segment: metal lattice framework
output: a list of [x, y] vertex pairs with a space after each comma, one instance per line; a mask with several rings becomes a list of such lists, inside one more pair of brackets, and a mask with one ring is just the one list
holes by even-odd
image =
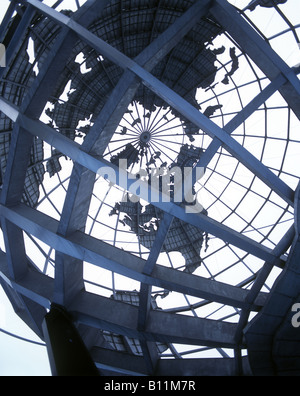
[[[291, 308], [300, 295], [298, 183], [300, 97], [299, 66], [282, 53], [299, 47], [299, 8], [294, 10], [291, 0], [254, 0], [243, 9], [236, 8], [226, 0], [90, 0], [84, 1], [12, 1], [0, 29], [0, 40], [6, 45], [6, 67], [0, 69], [0, 138], [2, 186], [0, 211], [3, 241], [0, 266], [1, 284], [19, 316], [43, 339], [42, 323], [52, 303], [63, 306], [71, 315], [101, 374], [196, 375], [300, 374], [299, 334], [290, 324]], [[186, 166], [205, 169], [204, 177], [193, 186], [204, 208], [201, 213], [192, 214], [174, 202], [136, 202], [124, 199], [129, 193], [123, 189], [118, 161], [127, 160], [129, 176], [139, 167], [149, 172], [160, 167]], [[272, 14], [277, 28], [270, 34], [259, 27], [260, 19]], [[117, 176], [114, 182], [99, 178], [99, 168], [113, 169]], [[288, 15], [290, 5], [295, 12]]]

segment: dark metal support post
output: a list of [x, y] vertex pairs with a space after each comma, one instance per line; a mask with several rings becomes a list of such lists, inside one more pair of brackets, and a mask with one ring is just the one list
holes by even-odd
[[50, 312], [45, 317], [43, 324], [43, 329], [52, 372], [53, 376], [98, 376], [100, 375], [91, 357], [78, 332], [72, 321], [71, 317], [67, 311], [61, 306], [52, 303]]

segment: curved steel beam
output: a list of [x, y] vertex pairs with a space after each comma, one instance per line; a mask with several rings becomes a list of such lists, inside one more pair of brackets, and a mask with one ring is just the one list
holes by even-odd
[[[35, 119], [39, 117], [53, 89], [53, 82], [64, 67], [65, 61], [71, 52], [78, 36], [64, 27], [60, 33], [53, 48], [50, 51], [44, 65], [36, 79], [34, 81], [22, 103], [21, 108], [22, 112]], [[31, 152], [34, 137], [16, 123], [12, 132], [10, 148], [1, 197], [1, 202], [8, 205], [13, 205], [19, 203], [22, 197], [27, 168]], [[22, 231], [17, 225], [13, 225], [2, 218], [1, 220], [2, 228], [8, 231], [5, 235], [5, 243], [7, 254], [8, 265], [15, 280], [23, 277], [27, 270], [27, 262]], [[88, 26], [89, 24], [103, 8], [108, 2], [108, 0], [89, 0], [73, 17], [84, 26]], [[12, 42], [10, 44], [8, 49], [10, 54], [13, 54], [18, 44], [23, 38], [19, 31], [26, 28], [34, 14], [35, 9], [29, 5], [25, 14], [26, 18], [22, 20]], [[28, 302], [24, 300], [24, 305], [38, 330], [38, 334], [42, 335], [41, 324], [42, 316], [46, 313], [43, 309], [41, 313], [40, 307]], [[90, 11], [92, 6], [93, 12]]]
[[[146, 261], [140, 258], [83, 233], [78, 231], [67, 237], [61, 236], [57, 232], [60, 223], [49, 216], [21, 204], [13, 208], [0, 206], [0, 214], [12, 224], [16, 224], [24, 230], [48, 244], [58, 251], [62, 253], [90, 263], [147, 284], [201, 298], [222, 303], [241, 308], [249, 306], [244, 302], [248, 293], [247, 290], [179, 271], [159, 265], [156, 265], [151, 274], [145, 274], [144, 269]], [[256, 310], [263, 305], [266, 295], [262, 293], [258, 297], [251, 309]]]
[[[137, 326], [138, 322], [138, 308], [139, 307], [83, 291], [81, 291], [70, 305], [69, 311], [77, 322], [93, 327], [146, 341], [167, 342], [173, 342], [187, 344], [205, 345], [215, 347], [234, 347], [234, 342], [235, 324], [221, 321], [197, 318], [181, 315], [172, 314], [161, 311], [151, 311], [149, 314], [149, 319], [143, 332], [139, 331]], [[0, 274], [3, 279], [21, 294], [44, 306], [49, 309], [53, 295], [54, 287], [54, 280], [43, 274], [33, 269], [29, 269], [25, 278], [17, 282], [11, 281], [8, 275], [2, 260], [0, 260]]]
[[[168, 87], [135, 62], [101, 39], [69, 18], [53, 10], [49, 10], [47, 6], [41, 4], [36, 0], [26, 0], [58, 23], [74, 31], [79, 37], [93, 48], [97, 50], [113, 62], [124, 69], [128, 69], [141, 79], [142, 83], [163, 99], [167, 103], [194, 124], [201, 129], [211, 137], [219, 140], [227, 151], [237, 159], [290, 205], [293, 206], [294, 200], [294, 191], [283, 181], [246, 149], [233, 138], [225, 131], [215, 124], [198, 110]], [[286, 73], [287, 79], [297, 85], [295, 79], [300, 84], [293, 70], [286, 65], [284, 71], [288, 69]], [[281, 72], [279, 71], [275, 77]]]
[[[273, 255], [272, 250], [236, 231], [212, 219], [205, 215], [196, 213], [194, 214], [186, 213], [185, 209], [172, 202], [153, 202], [152, 204], [163, 211], [215, 236], [257, 257], [274, 264], [280, 264], [277, 257]], [[83, 151], [81, 146], [62, 135], [50, 127], [39, 121], [35, 121], [30, 119], [23, 114], [19, 114], [18, 122], [25, 130], [29, 131], [59, 150], [79, 164], [96, 173], [103, 167], [109, 167], [116, 173], [116, 183], [124, 189], [128, 189], [135, 180], [135, 177], [128, 175], [127, 179], [120, 175], [120, 171], [118, 167], [103, 159], [99, 159]], [[151, 187], [146, 183], [142, 185], [144, 197], [151, 196]], [[0, 111], [2, 103], [8, 104], [4, 99], [0, 99]]]
[[221, 0], [214, 0], [214, 3], [210, 11], [213, 16], [217, 19], [224, 28], [239, 44], [252, 59], [255, 63], [272, 82], [280, 73], [285, 77], [287, 81], [279, 90], [279, 91], [296, 115], [300, 120], [300, 83], [295, 70], [287, 65], [280, 57], [245, 20], [227, 1]]
[[[213, 347], [234, 347], [234, 336], [236, 324], [215, 320], [204, 319], [172, 314], [161, 311], [151, 311], [149, 314], [149, 319], [143, 332], [137, 329], [138, 317], [138, 308], [139, 307], [83, 291], [78, 294], [69, 307], [69, 311], [76, 322], [84, 324], [88, 326], [116, 333], [125, 336], [142, 340], [154, 342], [173, 342], [185, 344], [205, 345]], [[16, 282], [12, 282], [1, 267], [3, 264], [0, 259], [0, 273], [2, 278], [13, 286], [20, 293], [36, 302], [41, 303], [48, 308], [53, 296], [54, 284], [54, 280], [34, 270], [29, 270], [25, 278]]]
[[[115, 172], [116, 178], [116, 184], [123, 188], [129, 190], [131, 184], [135, 182], [135, 176], [128, 174], [123, 175], [118, 167], [103, 159], [95, 157], [83, 151], [81, 146], [62, 135], [50, 127], [39, 121], [35, 121], [30, 119], [24, 115], [20, 114], [17, 122], [24, 128], [39, 137], [79, 164], [90, 170], [96, 174], [101, 167], [110, 168]], [[172, 202], [152, 202], [153, 205], [167, 213], [178, 218], [227, 242], [232, 244], [249, 253], [263, 260], [271, 262], [275, 264], [279, 261], [277, 257], [273, 255], [270, 249], [238, 232], [216, 221], [201, 213], [186, 213], [186, 210]], [[143, 197], [151, 197], [151, 187], [146, 183], [141, 186]], [[1, 105], [2, 100], [0, 100], [0, 109]]]

